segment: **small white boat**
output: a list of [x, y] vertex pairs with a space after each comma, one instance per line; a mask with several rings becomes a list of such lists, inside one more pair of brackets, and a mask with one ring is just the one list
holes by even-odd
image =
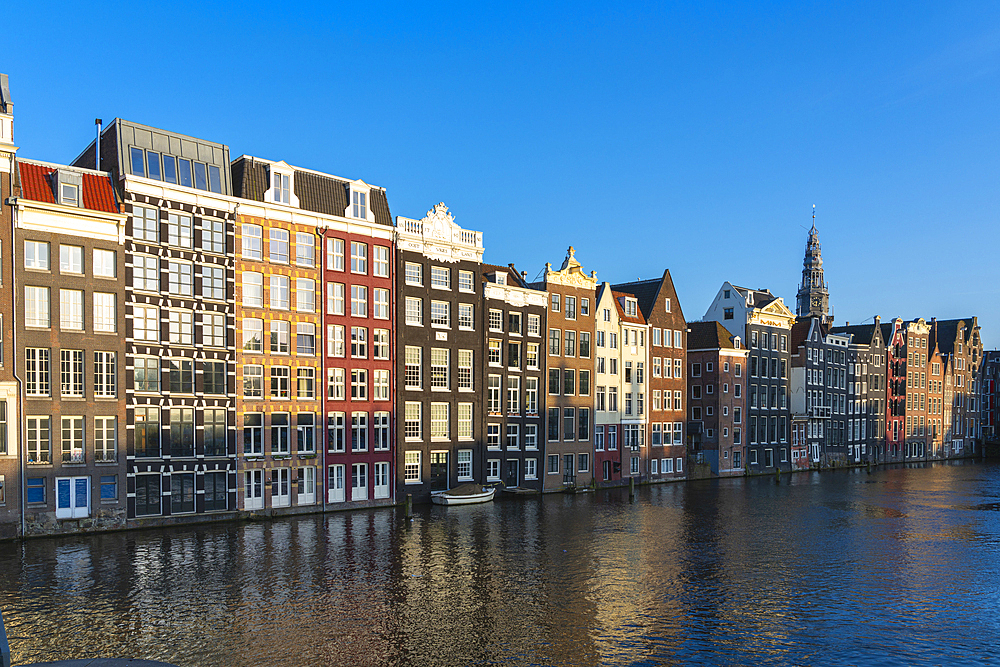
[[487, 487], [477, 484], [464, 484], [452, 489], [445, 491], [432, 493], [431, 499], [434, 504], [447, 505], [457, 505], [483, 503], [492, 501], [496, 491], [496, 487]]

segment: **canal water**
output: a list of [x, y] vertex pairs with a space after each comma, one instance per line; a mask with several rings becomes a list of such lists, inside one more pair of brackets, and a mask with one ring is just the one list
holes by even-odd
[[0, 545], [0, 598], [15, 663], [95, 656], [126, 656], [168, 661], [183, 666], [441, 665], [1000, 664], [1000, 464], [962, 463], [867, 471], [842, 471], [767, 478], [721, 480], [640, 488], [632, 505], [625, 489], [572, 496], [502, 499], [489, 505], [419, 508], [410, 526], [397, 510], [376, 510], [289, 519], [42, 540]]

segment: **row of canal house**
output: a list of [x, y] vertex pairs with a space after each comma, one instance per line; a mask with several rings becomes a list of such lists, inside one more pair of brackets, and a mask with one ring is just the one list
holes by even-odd
[[[977, 386], [983, 354], [977, 319], [904, 321], [898, 318], [884, 324], [876, 315], [872, 324], [835, 326], [829, 312], [829, 291], [824, 276], [818, 233], [815, 226], [809, 231], [795, 313], [767, 289], [751, 289], [724, 282], [701, 322], [691, 322], [689, 431], [694, 460], [708, 465], [712, 474], [727, 475], [855, 464], [935, 460], [976, 454], [984, 413]], [[745, 380], [743, 365], [733, 355], [745, 355]], [[745, 401], [732, 401], [741, 391]]]
[[817, 232], [810, 231], [795, 314], [772, 292], [724, 283], [701, 321], [687, 324], [670, 275], [623, 284], [602, 283], [577, 260], [572, 246], [558, 270], [547, 264], [536, 283], [512, 266], [484, 264], [483, 233], [462, 228], [442, 203], [420, 218], [392, 217], [383, 187], [246, 155], [231, 160], [227, 146], [115, 118], [70, 166], [16, 158], [12, 106], [5, 76], [0, 78], [0, 184], [2, 192], [0, 291], [0, 521], [6, 536], [226, 518], [252, 512], [300, 512], [391, 504], [473, 481], [529, 492], [678, 479], [692, 475], [732, 475], [842, 464], [947, 458], [975, 452], [981, 409], [976, 383], [983, 356], [977, 320], [916, 320], [833, 327]]
[[539, 283], [512, 267], [484, 264], [482, 233], [460, 228], [442, 203], [421, 219], [391, 218], [384, 188], [247, 155], [231, 160], [227, 145], [114, 119], [69, 166], [15, 158], [12, 105], [4, 86], [4, 216], [4, 248], [12, 248], [3, 305], [3, 401], [0, 405], [2, 485], [6, 535], [101, 529], [235, 516], [242, 512], [291, 512], [395, 503], [405, 494], [425, 501], [431, 492], [474, 480], [535, 492], [598, 484], [680, 478], [685, 475], [686, 325], [668, 271], [659, 279], [599, 288], [595, 273], [585, 274], [571, 249], [559, 270], [547, 266]]

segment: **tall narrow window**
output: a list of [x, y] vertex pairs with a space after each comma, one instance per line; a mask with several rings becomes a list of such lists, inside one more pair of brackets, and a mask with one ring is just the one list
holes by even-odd
[[52, 325], [52, 321], [49, 317], [49, 287], [32, 287], [28, 284], [24, 289], [24, 322], [25, 326], [34, 327], [48, 327]]
[[74, 350], [62, 349], [60, 355], [61, 397], [82, 397], [84, 393], [84, 354], [82, 350]]
[[365, 219], [367, 218], [367, 193], [355, 191], [352, 191], [352, 213], [354, 218]]
[[95, 388], [94, 393], [95, 397], [99, 397], [112, 398], [116, 396], [116, 357], [114, 352], [100, 351], [94, 352], [94, 368]]
[[275, 228], [271, 228], [269, 232], [269, 258], [271, 262], [286, 264], [289, 262], [289, 234], [288, 230]]

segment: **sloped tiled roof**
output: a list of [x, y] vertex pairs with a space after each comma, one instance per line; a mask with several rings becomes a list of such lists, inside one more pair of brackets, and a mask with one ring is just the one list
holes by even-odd
[[[309, 171], [294, 169], [293, 188], [301, 209], [327, 215], [343, 216], [348, 206], [349, 181]], [[263, 202], [265, 193], [269, 189], [268, 174], [268, 163], [246, 156], [235, 159], [231, 165], [234, 195], [243, 198]], [[369, 193], [369, 207], [374, 215], [376, 224], [392, 226], [392, 221], [385, 190], [373, 186]]]
[[[870, 345], [874, 337], [876, 325], [874, 324], [856, 325], [849, 325], [834, 327], [831, 329], [831, 333], [838, 334], [847, 334], [853, 336], [853, 342], [857, 344]], [[883, 324], [879, 326], [884, 330], [887, 325]], [[892, 325], [888, 325], [890, 330]]]
[[882, 340], [887, 347], [892, 341], [893, 330], [893, 326], [892, 322], [880, 324]]
[[776, 300], [778, 298], [766, 289], [757, 290], [733, 285], [733, 288], [739, 292], [743, 297], [752, 296], [751, 302], [751, 306], [755, 308], [761, 308]]
[[973, 318], [964, 318], [966, 319], [940, 320], [935, 321], [936, 327], [932, 326], [930, 345], [931, 350], [936, 341], [939, 350], [943, 354], [950, 354], [954, 352], [955, 343], [958, 337], [958, 332], [960, 324], [965, 323], [965, 334], [962, 342], [967, 342], [971, 335], [973, 327]]
[[687, 322], [688, 334], [688, 350], [713, 349], [736, 349], [733, 340], [735, 336], [720, 323], [715, 321], [701, 322]]
[[484, 263], [482, 266], [482, 272], [484, 277], [494, 273], [505, 273], [507, 276], [508, 285], [520, 287], [525, 287], [525, 284], [515, 270], [513, 270], [508, 266], [495, 265]]
[[616, 284], [612, 286], [613, 291], [630, 294], [637, 299], [639, 308], [647, 320], [650, 316], [657, 298], [662, 282], [662, 277], [659, 278], [633, 282]]
[[633, 324], [644, 325], [647, 323], [642, 314], [642, 310], [637, 308], [637, 316], [632, 316], [626, 315], [623, 306], [623, 300], [627, 297], [633, 297], [634, 295], [624, 292], [616, 291], [612, 288], [612, 296], [616, 305], [619, 317], [621, 321]]
[[792, 327], [790, 332], [791, 346], [791, 350], [796, 351], [808, 337], [812, 322], [811, 319], [802, 319], [795, 322]]
[[30, 200], [56, 204], [53, 175], [59, 169], [64, 168], [82, 175], [82, 208], [98, 211], [113, 213], [120, 212], [111, 179], [108, 175], [87, 172], [69, 167], [60, 167], [18, 160], [19, 177], [22, 197]]

